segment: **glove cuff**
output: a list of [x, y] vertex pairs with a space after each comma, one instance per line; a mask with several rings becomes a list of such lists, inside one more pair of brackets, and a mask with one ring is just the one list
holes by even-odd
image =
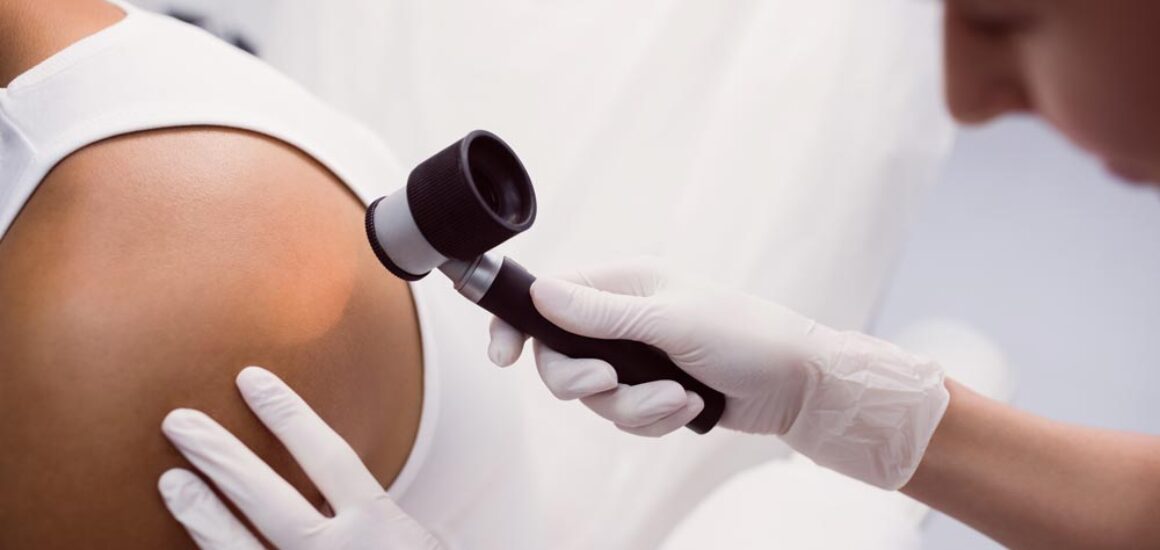
[[792, 447], [818, 464], [883, 489], [897, 490], [907, 483], [917, 468], [949, 402], [949, 393], [945, 387], [943, 369], [931, 360], [911, 354], [889, 343], [858, 333], [838, 333], [840, 353], [830, 361], [814, 363], [812, 371], [814, 375], [801, 410], [784, 439]]

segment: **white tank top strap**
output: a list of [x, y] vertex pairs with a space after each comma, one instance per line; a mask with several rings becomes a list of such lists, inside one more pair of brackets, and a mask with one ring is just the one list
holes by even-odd
[[0, 193], [0, 236], [7, 229], [39, 181], [60, 160], [79, 149], [106, 138], [144, 130], [199, 125], [220, 126], [254, 131], [286, 142], [321, 162], [365, 201], [401, 183], [405, 175], [383, 142], [364, 128], [326, 106], [296, 84], [253, 57], [192, 26], [115, 2], [127, 13], [123, 20], [71, 45], [13, 80], [7, 89], [0, 89], [0, 141], [4, 148], [4, 160], [0, 162], [0, 175], [10, 188]]

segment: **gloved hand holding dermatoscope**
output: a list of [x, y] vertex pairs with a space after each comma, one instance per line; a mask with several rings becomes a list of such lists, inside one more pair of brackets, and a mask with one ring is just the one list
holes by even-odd
[[405, 189], [375, 201], [368, 209], [366, 220], [367, 235], [376, 254], [386, 268], [401, 279], [416, 281], [437, 268], [449, 277], [462, 295], [525, 333], [561, 353], [574, 358], [598, 358], [613, 366], [621, 383], [631, 385], [658, 380], [673, 380], [704, 399], [704, 409], [687, 427], [698, 433], [706, 433], [716, 425], [725, 409], [725, 397], [679, 368], [660, 350], [636, 341], [591, 339], [566, 332], [542, 317], [533, 305], [529, 290], [536, 278], [510, 258], [494, 258], [488, 251], [531, 226], [536, 216], [536, 201], [530, 178], [515, 153], [497, 136], [484, 131], [475, 131], [417, 166], [411, 173]]

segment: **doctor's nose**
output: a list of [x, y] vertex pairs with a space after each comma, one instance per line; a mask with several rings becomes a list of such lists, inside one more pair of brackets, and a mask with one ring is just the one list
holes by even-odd
[[1017, 53], [1009, 38], [985, 29], [976, 28], [955, 13], [953, 7], [948, 6], [945, 27], [945, 90], [949, 111], [958, 122], [966, 124], [981, 124], [1005, 114], [1031, 111], [1032, 107]]

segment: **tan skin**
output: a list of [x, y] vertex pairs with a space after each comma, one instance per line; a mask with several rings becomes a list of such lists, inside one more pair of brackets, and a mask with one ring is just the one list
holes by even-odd
[[[1011, 111], [1041, 115], [1123, 177], [1141, 183], [1160, 183], [1160, 2], [1153, 0], [947, 0], [946, 24], [947, 92], [951, 112], [963, 123], [983, 123]], [[903, 492], [959, 519], [1009, 547], [1025, 549], [1100, 548], [1160, 548], [1160, 437], [1082, 428], [1035, 417], [980, 396], [950, 381], [951, 403], [916, 474]]]
[[[164, 415], [175, 407], [195, 407], [212, 415], [320, 506], [324, 503], [288, 455], [247, 409], [233, 387], [233, 376], [246, 365], [259, 363], [283, 377], [354, 447], [380, 481], [389, 486], [408, 457], [418, 426], [422, 393], [422, 364], [417, 323], [407, 286], [384, 271], [365, 243], [361, 205], [329, 171], [287, 145], [242, 131], [190, 127], [123, 136], [87, 147], [60, 163], [43, 182], [0, 244], [0, 453], [0, 548], [175, 548], [192, 546], [192, 541], [165, 510], [155, 486], [165, 469], [186, 464], [158, 430]], [[0, 85], [73, 42], [120, 19], [122, 12], [100, 1], [0, 1]]]

